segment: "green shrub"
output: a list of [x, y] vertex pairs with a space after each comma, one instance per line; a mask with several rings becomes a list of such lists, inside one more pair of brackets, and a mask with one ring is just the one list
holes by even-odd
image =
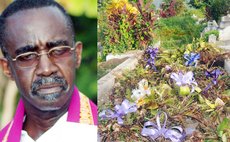
[[156, 38], [161, 41], [161, 46], [165, 48], [167, 48], [180, 47], [189, 43], [195, 38], [195, 39], [200, 38], [200, 32], [203, 30], [204, 26], [200, 24], [198, 24], [196, 20], [191, 17], [190, 15], [185, 15], [187, 16], [177, 16], [164, 19], [161, 19], [157, 21], [157, 29], [156, 27], [155, 33], [157, 37]]
[[191, 8], [189, 8], [187, 12], [188, 14], [193, 15], [194, 15], [198, 18], [204, 19], [205, 17], [205, 11], [201, 9]]
[[207, 19], [210, 20], [214, 20], [219, 21], [221, 17], [222, 16], [226, 15], [230, 10], [230, 0], [208, 0], [210, 1], [206, 0], [190, 0], [189, 3], [189, 4], [195, 8], [196, 8], [200, 9], [205, 10], [206, 14], [205, 14]]
[[119, 1], [113, 1], [105, 2], [99, 11], [98, 24], [99, 24], [98, 29], [98, 39], [102, 44], [103, 48], [103, 52], [102, 59], [109, 53], [121, 53], [129, 50], [142, 49], [149, 45], [153, 40], [153, 31], [155, 19], [153, 8], [151, 7], [151, 3], [144, 2], [140, 0], [132, 4], [126, 0], [121, 0]]

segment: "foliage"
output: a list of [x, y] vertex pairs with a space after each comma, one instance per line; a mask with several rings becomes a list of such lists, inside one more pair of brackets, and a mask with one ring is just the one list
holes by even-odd
[[205, 7], [205, 4], [207, 4], [208, 0], [190, 0], [189, 3], [189, 4], [195, 8], [200, 9]]
[[205, 17], [205, 11], [201, 9], [191, 8], [190, 7], [187, 11], [188, 14], [194, 16], [195, 16], [199, 19], [200, 17], [200, 19], [204, 19]]
[[128, 50], [139, 49], [143, 49], [144, 47], [152, 42], [152, 31], [154, 27], [154, 21], [155, 21], [153, 9], [151, 7], [151, 3], [145, 3], [140, 0], [136, 3], [131, 4], [126, 0], [113, 0], [104, 4], [99, 12], [99, 29], [98, 27], [99, 40], [103, 46], [103, 56], [105, 56], [109, 53], [120, 53], [124, 52]]
[[198, 9], [201, 9], [206, 11], [206, 18], [209, 20], [214, 20], [219, 21], [221, 16], [223, 16], [227, 14], [230, 9], [230, 0], [190, 0], [189, 4]]
[[218, 135], [221, 139], [223, 142], [227, 142], [227, 137], [230, 137], [230, 128], [229, 130], [230, 123], [230, 119], [226, 118], [224, 118], [222, 122], [217, 126], [217, 131]]
[[177, 16], [178, 15], [182, 15], [180, 14], [184, 13], [184, 10], [185, 12], [187, 8], [184, 0], [176, 0], [175, 8]]
[[186, 5], [184, 1], [185, 0], [164, 0], [164, 3], [162, 3], [160, 11], [160, 17], [165, 18], [172, 17], [177, 15], [181, 15], [186, 9]]
[[[230, 130], [228, 126], [229, 122], [230, 97], [229, 94], [230, 78], [226, 71], [220, 66], [218, 64], [209, 66], [213, 62], [222, 54], [220, 50], [206, 43], [199, 41], [188, 45], [186, 49], [176, 48], [178, 49], [169, 49], [159, 48], [159, 52], [155, 59], [155, 64], [157, 71], [145, 68], [147, 64], [145, 58], [149, 56], [147, 51], [139, 62], [138, 67], [133, 71], [124, 73], [124, 75], [117, 78], [115, 87], [109, 100], [100, 106], [99, 111], [103, 110], [106, 108], [112, 108], [126, 99], [137, 102], [138, 110], [134, 113], [122, 117], [124, 124], [120, 126], [115, 119], [105, 120], [100, 120], [99, 131], [102, 141], [150, 141], [150, 139], [141, 135], [141, 131], [145, 122], [149, 121], [156, 122], [156, 115], [158, 111], [163, 111], [167, 113], [169, 117], [167, 123], [167, 127], [180, 126], [185, 130], [186, 136], [186, 140], [195, 141], [223, 141], [229, 138], [229, 132]], [[185, 88], [185, 93], [181, 93], [181, 88], [174, 83], [170, 76], [174, 72], [180, 72], [178, 71], [185, 73], [191, 71], [194, 75], [194, 79], [197, 83], [197, 87], [194, 87], [194, 92], [189, 92]], [[203, 91], [212, 80], [212, 79], [206, 77], [204, 72], [208, 70], [211, 71], [216, 69], [220, 69], [221, 73], [217, 80], [217, 84], [213, 86], [206, 92]], [[186, 67], [185, 64], [186, 61], [183, 57], [185, 53], [199, 53], [201, 57], [197, 66], [196, 67], [192, 66]], [[144, 90], [150, 90], [150, 95], [149, 95], [134, 98], [139, 100], [133, 100], [133, 93], [140, 88], [140, 82], [144, 80], [145, 81]], [[204, 56], [209, 56], [213, 57], [208, 64], [203, 61]], [[167, 141], [165, 138], [159, 138], [155, 141]], [[202, 54], [203, 52], [207, 53], [206, 55]]]
[[223, 16], [227, 14], [229, 11], [230, 13], [230, 0], [215, 0], [210, 4], [212, 5], [208, 8], [210, 12], [210, 15], [208, 16], [213, 17], [211, 18], [217, 21], [219, 21], [221, 16]]
[[157, 27], [155, 31], [156, 36], [157, 35], [156, 39], [161, 41], [161, 43], [162, 47], [167, 48], [180, 47], [189, 43], [194, 39], [198, 39], [200, 36], [200, 32], [203, 30], [204, 26], [200, 24], [196, 23], [198, 22], [190, 16], [184, 15], [186, 16], [176, 16], [165, 19], [161, 19], [156, 22]]
[[176, 4], [176, 0], [172, 0], [168, 3], [163, 3], [161, 7], [163, 8], [160, 10], [160, 15], [162, 18], [166, 18], [171, 17], [176, 15], [175, 4]]
[[219, 31], [217, 30], [213, 30], [206, 32], [204, 35], [204, 39], [207, 43], [209, 39], [209, 36], [213, 34], [214, 35], [217, 37], [218, 40], [219, 35]]

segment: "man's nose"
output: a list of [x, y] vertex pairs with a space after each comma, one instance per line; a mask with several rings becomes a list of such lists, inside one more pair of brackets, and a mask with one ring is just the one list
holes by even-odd
[[47, 54], [42, 54], [39, 59], [38, 62], [37, 68], [36, 70], [36, 74], [39, 76], [48, 76], [53, 74], [57, 72], [58, 71], [58, 67], [54, 64], [48, 56]]

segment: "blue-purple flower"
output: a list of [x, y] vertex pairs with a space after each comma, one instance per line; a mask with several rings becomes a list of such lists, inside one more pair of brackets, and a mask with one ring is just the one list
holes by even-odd
[[215, 86], [217, 84], [217, 80], [219, 76], [220, 74], [221, 76], [221, 72], [220, 69], [216, 69], [210, 72], [208, 71], [206, 71], [205, 74], [207, 78], [212, 78], [212, 82]]
[[[158, 138], [159, 137], [163, 137], [167, 139], [169, 139], [173, 142], [182, 142], [185, 138], [186, 133], [185, 132], [181, 127], [177, 126], [170, 128], [166, 128], [167, 116], [167, 114], [165, 112], [161, 112], [157, 114], [156, 121], [157, 122], [156, 124], [149, 121], [145, 123], [141, 133], [144, 136], [148, 136], [152, 139], [154, 140]], [[164, 122], [163, 126], [161, 126], [160, 119], [160, 117], [162, 113], [164, 114]]]
[[206, 71], [205, 74], [207, 78], [212, 78], [212, 83], [208, 84], [208, 85], [204, 90], [205, 93], [208, 89], [210, 89], [213, 83], [215, 86], [217, 84], [217, 80], [218, 78], [221, 74], [221, 73], [220, 69], [216, 69], [212, 71]]
[[152, 69], [156, 70], [155, 63], [155, 59], [159, 51], [158, 52], [158, 48], [156, 48], [149, 46], [146, 50], [145, 52], [148, 56], [148, 58], [144, 60], [148, 61], [147, 62], [146, 68], [150, 68], [149, 67]]
[[198, 61], [200, 58], [200, 54], [198, 53], [192, 53], [188, 54], [184, 54], [184, 58], [186, 59], [185, 65], [188, 66], [196, 66], [198, 62]]
[[119, 125], [123, 124], [123, 120], [122, 117], [129, 113], [137, 111], [137, 105], [135, 103], [131, 103], [127, 100], [125, 99], [122, 103], [121, 105], [117, 105], [115, 106], [115, 110], [114, 112], [111, 110], [110, 109], [104, 110], [100, 113], [99, 112], [99, 116], [102, 120], [105, 119], [110, 119], [117, 118], [118, 124], [121, 124]]

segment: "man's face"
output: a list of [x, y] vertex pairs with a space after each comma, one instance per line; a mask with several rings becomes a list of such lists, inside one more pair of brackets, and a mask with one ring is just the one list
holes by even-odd
[[32, 105], [40, 110], [46, 111], [51, 110], [55, 110], [59, 109], [67, 103], [71, 96], [71, 93], [73, 89], [73, 82], [75, 75], [75, 67], [76, 63], [75, 50], [70, 53], [69, 56], [59, 57], [53, 60], [45, 53], [52, 49], [56, 47], [63, 46], [69, 46], [73, 47], [72, 35], [71, 30], [68, 26], [67, 21], [64, 16], [57, 8], [53, 7], [44, 7], [42, 8], [32, 9], [20, 11], [7, 18], [6, 23], [6, 47], [10, 56], [13, 58], [23, 53], [32, 52], [36, 52], [44, 55], [39, 56], [38, 61], [36, 66], [32, 65], [33, 66], [23, 67], [17, 65], [17, 62], [12, 61], [8, 61], [11, 66], [11, 71], [13, 78], [16, 82], [19, 89], [21, 95], [25, 103]]

